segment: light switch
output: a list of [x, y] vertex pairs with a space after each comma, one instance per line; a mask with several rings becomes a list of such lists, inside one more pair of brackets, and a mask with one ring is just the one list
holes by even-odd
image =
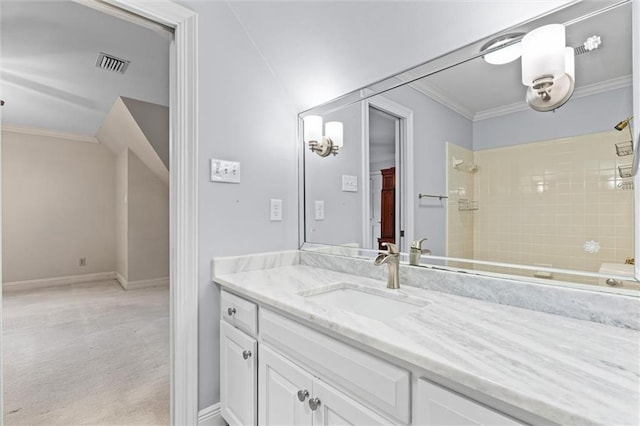
[[315, 220], [324, 220], [325, 218], [325, 208], [324, 201], [315, 201]]
[[282, 200], [280, 199], [271, 199], [270, 202], [270, 220], [273, 221], [282, 221]]
[[357, 176], [343, 175], [342, 176], [342, 191], [345, 192], [357, 192], [358, 190], [358, 185]]
[[238, 162], [211, 158], [211, 181], [214, 182], [240, 183], [240, 163]]

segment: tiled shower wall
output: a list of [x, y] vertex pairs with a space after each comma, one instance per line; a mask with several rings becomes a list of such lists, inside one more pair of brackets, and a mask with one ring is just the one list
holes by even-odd
[[[473, 153], [473, 161], [479, 166], [474, 178], [474, 198], [479, 201], [479, 210], [470, 212], [473, 216], [473, 257], [476, 259], [597, 272], [602, 263], [624, 263], [625, 259], [633, 256], [633, 191], [619, 187], [632, 180], [620, 178], [617, 166], [631, 163], [631, 156], [617, 157], [615, 144], [629, 140], [629, 133], [614, 131], [569, 138], [484, 150]], [[599, 244], [599, 251], [592, 253], [585, 250], [586, 241], [594, 241]], [[487, 268], [475, 265], [477, 269], [516, 273], [513, 269]], [[585, 279], [584, 282], [597, 282], [597, 279]], [[532, 275], [531, 271], [523, 271], [522, 275]], [[453, 206], [448, 210], [454, 215]], [[567, 278], [556, 275], [556, 279]]]
[[[470, 168], [474, 163], [474, 152], [452, 143], [446, 142], [447, 158], [447, 188], [449, 197], [447, 201], [447, 256], [459, 258], [473, 258], [474, 252], [474, 211], [458, 211], [459, 199], [470, 199], [474, 197], [474, 176]], [[472, 268], [471, 264], [463, 264], [449, 261], [446, 265], [468, 268]], [[454, 159], [458, 164], [454, 168]]]

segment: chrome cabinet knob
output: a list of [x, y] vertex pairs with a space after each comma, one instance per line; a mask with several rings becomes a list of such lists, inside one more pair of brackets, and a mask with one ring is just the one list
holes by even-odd
[[318, 409], [317, 408], [321, 405], [321, 402], [319, 398], [313, 398], [309, 399], [309, 406], [313, 412], [314, 411]]
[[299, 390], [297, 393], [298, 398], [300, 402], [304, 402], [305, 400], [309, 395], [309, 394], [308, 390], [304, 389], [306, 390]]
[[252, 356], [252, 355], [251, 351], [247, 350], [243, 351], [242, 355], [245, 360], [246, 360], [250, 357]]
[[227, 311], [227, 312], [229, 316], [233, 316], [236, 312], [236, 309], [231, 307], [229, 307]]
[[622, 284], [621, 281], [611, 278], [610, 278], [605, 281], [607, 285], [612, 286], [618, 286]]

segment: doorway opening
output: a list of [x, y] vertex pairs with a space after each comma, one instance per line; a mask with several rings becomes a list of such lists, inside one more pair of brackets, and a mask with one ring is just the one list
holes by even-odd
[[398, 244], [401, 230], [399, 216], [395, 210], [400, 210], [400, 204], [396, 198], [396, 192], [400, 192], [397, 184], [401, 183], [396, 179], [396, 170], [400, 170], [397, 163], [397, 150], [400, 146], [400, 118], [387, 113], [369, 105], [369, 150], [370, 214], [371, 239], [370, 248], [384, 249], [383, 243], [391, 243]]
[[[170, 77], [171, 94], [170, 101], [171, 112], [170, 157], [172, 168], [169, 178], [171, 188], [170, 195], [170, 239], [172, 248], [170, 258], [171, 269], [170, 344], [171, 424], [197, 424], [197, 335], [197, 309], [198, 291], [197, 268], [197, 181], [198, 171], [196, 154], [197, 150], [197, 52], [196, 48], [197, 32], [197, 16], [194, 12], [170, 1], [159, 1], [151, 3], [142, 3], [125, 0], [83, 1], [102, 11], [109, 10], [108, 14], [125, 15], [137, 15], [175, 29], [175, 39], [171, 42]], [[5, 113], [11, 103], [7, 102], [3, 109]]]
[[413, 190], [412, 178], [413, 168], [412, 162], [413, 142], [413, 111], [380, 95], [363, 102], [363, 168], [365, 177], [364, 181], [363, 210], [363, 248], [378, 250], [386, 249], [382, 244], [387, 242], [396, 244], [401, 251], [407, 251], [413, 235], [413, 201], [410, 196]]

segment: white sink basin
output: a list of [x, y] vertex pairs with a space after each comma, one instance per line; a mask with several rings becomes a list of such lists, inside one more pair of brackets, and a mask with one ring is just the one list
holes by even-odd
[[318, 290], [307, 291], [300, 294], [308, 301], [325, 306], [339, 309], [384, 322], [417, 310], [430, 303], [426, 300], [397, 293], [393, 294], [397, 290], [385, 290], [372, 288], [345, 283], [341, 283]]

